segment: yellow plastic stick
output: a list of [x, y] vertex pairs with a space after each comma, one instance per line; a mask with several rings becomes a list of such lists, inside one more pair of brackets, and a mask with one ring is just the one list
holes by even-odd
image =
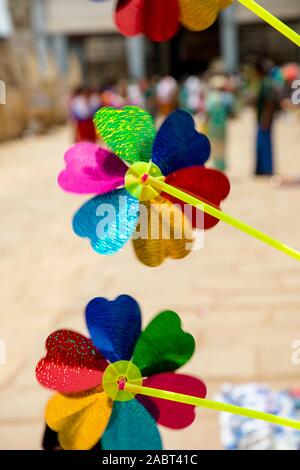
[[300, 430], [300, 422], [290, 419], [262, 412], [225, 403], [214, 401], [192, 396], [142, 386], [126, 383], [124, 387], [125, 391], [135, 394], [140, 394], [156, 398], [159, 398], [167, 400], [201, 407], [229, 413], [264, 421], [274, 424]]
[[155, 188], [203, 211], [208, 214], [249, 235], [295, 259], [300, 260], [300, 252], [292, 248], [256, 229], [222, 211], [203, 201], [177, 188], [149, 175], [147, 182]]
[[293, 30], [272, 14], [256, 2], [253, 0], [237, 0], [242, 4], [250, 10], [256, 15], [269, 24], [275, 29], [279, 31], [283, 35], [299, 47], [300, 47], [300, 35]]

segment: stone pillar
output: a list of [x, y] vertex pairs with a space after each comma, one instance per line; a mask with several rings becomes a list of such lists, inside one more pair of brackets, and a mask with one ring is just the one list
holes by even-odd
[[238, 27], [236, 13], [236, 5], [232, 5], [221, 13], [220, 28], [220, 38], [222, 58], [225, 66], [225, 71], [229, 73], [234, 73], [238, 71], [239, 61], [238, 33]]
[[32, 0], [32, 8], [31, 12], [32, 18], [32, 24], [34, 35], [38, 61], [39, 70], [42, 76], [46, 76], [48, 72], [48, 46], [46, 33], [45, 28], [45, 4], [44, 0]]
[[129, 74], [130, 78], [137, 79], [137, 80], [145, 77], [146, 72], [145, 63], [145, 40], [143, 36], [138, 36], [130, 38], [126, 38], [126, 54]]
[[53, 49], [56, 60], [58, 67], [59, 72], [61, 75], [65, 75], [68, 71], [68, 41], [66, 37], [62, 35], [57, 35], [53, 36], [52, 41]]
[[12, 34], [12, 24], [9, 10], [7, 0], [0, 0], [0, 38], [6, 39], [7, 38]]

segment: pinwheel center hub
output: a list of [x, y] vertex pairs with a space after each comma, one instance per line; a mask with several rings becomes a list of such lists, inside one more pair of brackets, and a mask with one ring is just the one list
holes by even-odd
[[103, 375], [102, 381], [102, 385], [104, 390], [111, 399], [115, 401], [127, 401], [132, 400], [135, 396], [134, 394], [125, 390], [125, 386], [127, 382], [136, 385], [142, 385], [143, 381], [141, 373], [139, 369], [136, 365], [129, 361], [117, 361], [117, 362], [110, 364], [106, 369]]
[[155, 178], [159, 179], [163, 181], [164, 177], [159, 167], [155, 164], [151, 162], [136, 162], [129, 168], [126, 174], [125, 179], [125, 187], [130, 194], [138, 200], [143, 201], [151, 200], [157, 197], [160, 193], [159, 189], [154, 188], [151, 182], [149, 177]]

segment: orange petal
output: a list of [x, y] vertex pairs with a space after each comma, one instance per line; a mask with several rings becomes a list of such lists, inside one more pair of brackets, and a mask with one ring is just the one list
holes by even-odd
[[65, 395], [57, 394], [50, 399], [47, 405], [45, 415], [46, 422], [50, 428], [57, 432], [59, 442], [62, 448], [66, 450], [89, 450], [99, 441], [106, 428], [110, 418], [112, 410], [112, 402], [102, 390], [94, 389], [93, 391], [80, 394]]
[[221, 10], [226, 8], [232, 4], [233, 0], [179, 0], [180, 8], [180, 22], [187, 28], [194, 31], [198, 31], [203, 30], [207, 28], [213, 24]]
[[139, 260], [146, 265], [152, 267], [160, 265], [166, 258], [179, 259], [186, 257], [191, 252], [193, 237], [193, 233], [191, 225], [188, 219], [178, 206], [163, 198], [160, 197], [154, 200], [140, 203], [140, 217], [136, 232], [133, 237], [133, 243], [136, 254]]

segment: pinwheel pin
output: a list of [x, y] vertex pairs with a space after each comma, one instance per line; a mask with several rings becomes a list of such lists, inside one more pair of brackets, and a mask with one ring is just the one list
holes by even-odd
[[95, 298], [88, 305], [86, 311], [86, 320], [91, 339], [69, 330], [56, 331], [48, 337], [46, 344], [47, 354], [36, 366], [36, 378], [44, 387], [59, 392], [51, 398], [46, 407], [45, 417], [47, 425], [58, 434], [58, 438], [61, 448], [68, 450], [87, 450], [92, 448], [98, 443], [102, 450], [162, 450], [162, 443], [157, 424], [173, 429], [184, 429], [195, 420], [195, 406], [223, 411], [263, 420], [280, 425], [300, 429], [300, 423], [290, 419], [205, 399], [206, 387], [202, 381], [192, 376], [175, 372], [192, 357], [195, 346], [193, 337], [182, 330], [180, 317], [173, 311], [165, 311], [158, 314], [142, 332], [140, 307], [132, 297], [123, 294], [113, 301], [109, 301], [103, 298]]
[[[77, 193], [96, 194], [94, 198], [84, 204], [74, 217], [73, 227], [76, 234], [90, 239], [93, 249], [100, 254], [112, 254], [118, 252], [132, 237], [136, 254], [140, 261], [149, 266], [159, 266], [165, 258], [180, 259], [190, 254], [193, 239], [192, 228], [211, 228], [220, 220], [294, 258], [300, 261], [300, 253], [292, 248], [220, 210], [220, 202], [227, 197], [230, 187], [228, 180], [224, 174], [204, 166], [210, 154], [210, 146], [208, 138], [195, 130], [192, 116], [186, 112], [178, 110], [170, 115], [156, 134], [152, 118], [147, 112], [137, 107], [128, 106], [119, 111], [113, 108], [102, 108], [95, 114], [95, 125], [98, 133], [114, 154], [93, 144], [84, 143], [76, 144], [65, 154], [66, 168], [59, 176], [58, 180], [60, 185], [64, 190]], [[192, 209], [187, 214], [186, 205]]]
[[[205, 29], [212, 25], [222, 10], [232, 5], [234, 0], [117, 0], [115, 15], [116, 24], [120, 32], [126, 36], [132, 36], [143, 33], [154, 41], [165, 41], [171, 39], [177, 32], [180, 24], [193, 31], [200, 31]], [[297, 45], [300, 46], [300, 35], [293, 30], [258, 3], [253, 0], [236, 0], [241, 4], [257, 16], [266, 22]], [[102, 2], [106, 0], [92, 0]]]

